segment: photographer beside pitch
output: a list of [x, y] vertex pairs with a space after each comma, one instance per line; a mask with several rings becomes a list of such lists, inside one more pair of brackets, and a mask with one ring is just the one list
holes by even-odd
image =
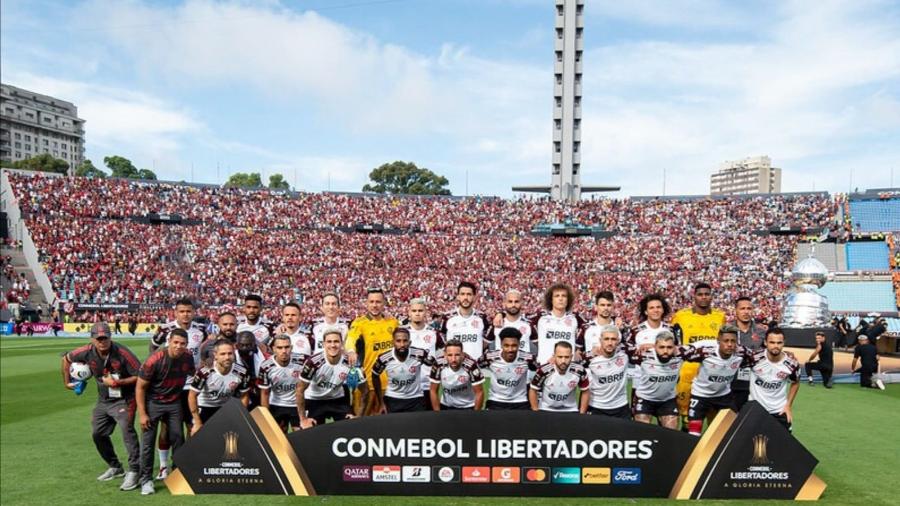
[[[140, 448], [134, 427], [135, 403], [135, 388], [141, 364], [135, 355], [125, 346], [112, 342], [110, 328], [106, 322], [97, 322], [90, 328], [91, 343], [66, 353], [61, 359], [61, 369], [65, 388], [75, 389], [68, 370], [73, 362], [87, 363], [97, 383], [98, 397], [92, 416], [92, 436], [97, 449], [109, 468], [96, 479], [100, 481], [108, 481], [125, 474], [120, 490], [132, 490], [138, 487], [138, 472], [140, 468]], [[117, 424], [120, 428], [128, 455], [128, 471], [126, 474], [117, 456], [110, 437]]]

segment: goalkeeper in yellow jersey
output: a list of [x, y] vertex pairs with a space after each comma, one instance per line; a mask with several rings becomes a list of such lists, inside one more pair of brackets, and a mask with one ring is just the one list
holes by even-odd
[[[694, 287], [692, 307], [679, 310], [672, 319], [671, 324], [676, 334], [681, 336], [681, 344], [694, 346], [715, 345], [720, 327], [726, 323], [726, 316], [723, 311], [712, 308], [712, 290], [709, 284], [701, 282]], [[699, 364], [685, 362], [681, 368], [680, 376], [676, 389], [676, 398], [682, 423], [682, 430], [687, 432], [687, 417], [692, 383], [699, 368]]]
[[[366, 379], [369, 392], [374, 392], [372, 369], [377, 359], [382, 353], [391, 349], [393, 345], [392, 336], [394, 329], [398, 327], [398, 321], [394, 318], [384, 315], [385, 303], [385, 295], [382, 289], [368, 289], [366, 299], [366, 314], [355, 318], [350, 325], [346, 340], [345, 347], [351, 364], [361, 364]], [[378, 413], [381, 407], [380, 400], [371, 395], [368, 401], [356, 390], [353, 394], [353, 401], [354, 412], [359, 412], [356, 408], [360, 403], [367, 402], [362, 411], [363, 415], [370, 415]]]

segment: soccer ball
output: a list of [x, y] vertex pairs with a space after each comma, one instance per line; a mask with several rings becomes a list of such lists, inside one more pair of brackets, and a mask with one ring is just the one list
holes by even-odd
[[73, 362], [70, 366], [69, 373], [70, 371], [70, 376], [73, 381], [84, 381], [88, 379], [93, 375], [87, 363], [79, 362]]

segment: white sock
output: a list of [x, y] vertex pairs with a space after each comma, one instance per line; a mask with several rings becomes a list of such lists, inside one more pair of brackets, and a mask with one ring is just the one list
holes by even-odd
[[170, 449], [160, 449], [158, 450], [160, 462], [160, 467], [168, 467]]

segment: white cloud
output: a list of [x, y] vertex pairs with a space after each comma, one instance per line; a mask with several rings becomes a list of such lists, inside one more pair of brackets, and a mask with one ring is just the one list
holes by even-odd
[[[224, 110], [245, 95], [272, 105], [272, 122], [314, 137], [320, 126], [347, 147], [345, 152], [302, 150], [289, 146], [224, 139], [214, 131], [216, 120], [241, 121], [227, 112], [205, 119], [150, 94], [79, 82], [73, 98], [88, 119], [89, 142], [99, 146], [144, 145], [172, 154], [173, 167], [188, 142], [254, 162], [242, 165], [282, 171], [293, 184], [293, 170], [298, 167], [301, 188], [325, 189], [329, 173], [334, 187], [359, 189], [372, 167], [390, 159], [410, 159], [450, 177], [454, 193], [463, 192], [465, 170], [482, 180], [487, 193], [508, 194], [512, 184], [545, 184], [549, 180], [552, 89], [550, 48], [545, 66], [486, 58], [465, 46], [446, 44], [433, 54], [387, 42], [313, 12], [297, 12], [280, 3], [189, 1], [177, 5], [96, 0], [71, 11], [74, 30], [92, 30], [91, 50], [81, 55], [86, 61], [103, 62], [98, 71], [136, 73], [138, 82], [162, 83], [173, 95], [222, 97]], [[900, 31], [896, 17], [884, 5], [860, 2], [788, 2], [753, 6], [698, 0], [682, 2], [589, 2], [586, 41], [601, 40], [599, 18], [642, 29], [632, 37], [589, 48], [586, 57], [583, 152], [584, 183], [621, 183], [628, 195], [660, 192], [662, 167], [667, 168], [667, 193], [706, 193], [709, 174], [721, 161], [766, 153], [784, 170], [786, 190], [809, 190], [809, 175], [818, 170], [816, 185], [844, 190], [847, 168], [900, 159]], [[531, 25], [509, 46], [550, 43]]]
[[97, 151], [85, 153], [97, 163], [105, 156], [111, 154], [128, 154], [148, 161], [152, 159], [171, 160], [178, 156], [182, 137], [189, 134], [200, 134], [207, 128], [189, 112], [154, 96], [130, 90], [84, 82], [52, 78], [21, 72], [12, 72], [4, 75], [4, 81], [14, 85], [64, 99], [74, 103], [78, 108], [79, 116], [86, 119], [87, 142]]

